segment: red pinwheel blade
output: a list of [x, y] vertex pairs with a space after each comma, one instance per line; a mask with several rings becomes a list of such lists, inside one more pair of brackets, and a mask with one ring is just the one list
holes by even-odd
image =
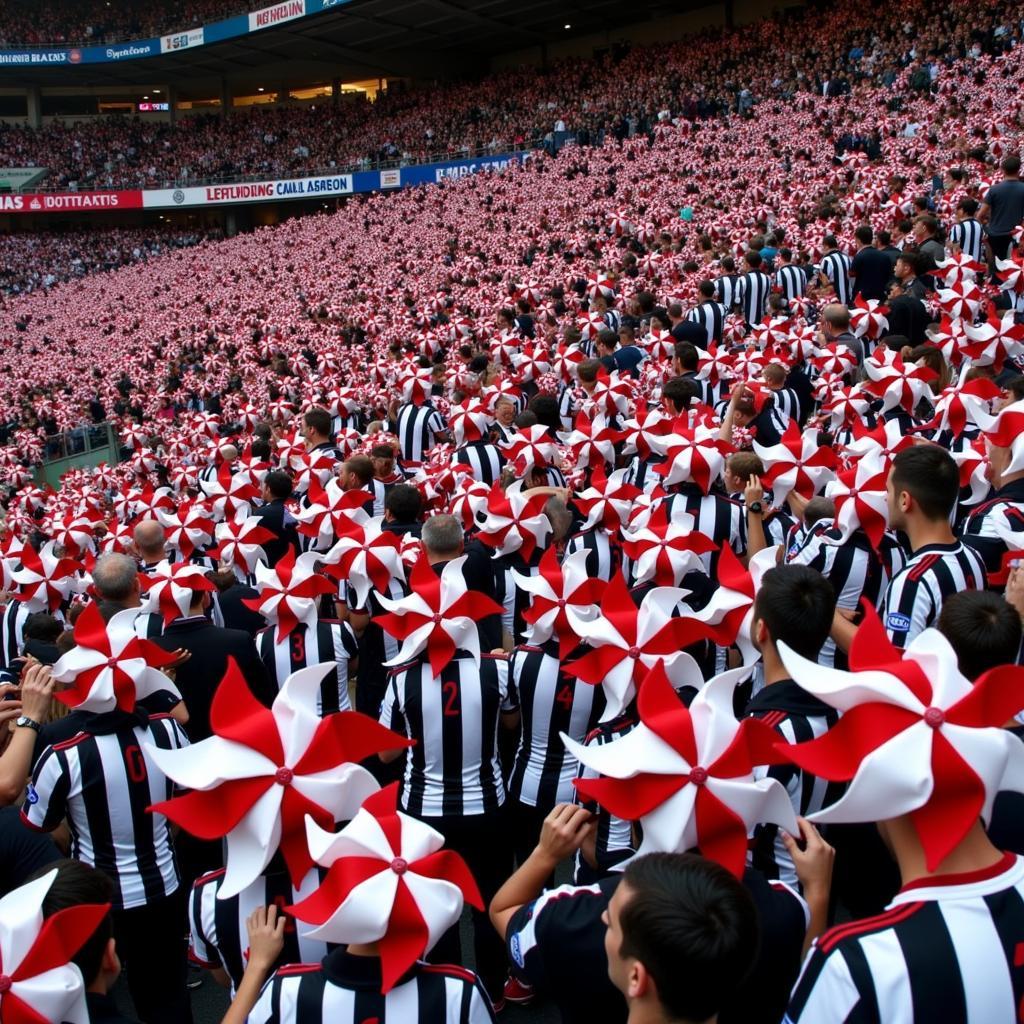
[[229, 656], [227, 671], [216, 691], [210, 708], [210, 724], [214, 733], [222, 738], [234, 741], [259, 752], [276, 764], [281, 764], [283, 760], [283, 751], [277, 726], [271, 711], [259, 702], [250, 689], [234, 658]]
[[33, 944], [10, 978], [15, 982], [34, 977], [68, 963], [71, 959], [91, 937], [110, 910], [110, 904], [95, 905], [85, 904], [61, 909], [45, 920]]
[[295, 772], [302, 775], [314, 774], [328, 770], [344, 763], [358, 763], [373, 755], [389, 750], [403, 749], [412, 746], [414, 742], [378, 723], [375, 719], [355, 711], [346, 711], [329, 715], [320, 722], [309, 746], [294, 768]]

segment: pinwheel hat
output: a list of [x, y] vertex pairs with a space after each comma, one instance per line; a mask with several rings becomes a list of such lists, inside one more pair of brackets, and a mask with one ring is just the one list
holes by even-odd
[[734, 687], [749, 669], [733, 669], [710, 680], [687, 708], [671, 685], [662, 665], [653, 667], [638, 692], [639, 725], [614, 743], [586, 748], [563, 733], [561, 737], [570, 754], [602, 776], [596, 779], [577, 779], [574, 784], [584, 798], [593, 800], [624, 820], [643, 821], [643, 840], [637, 855], [653, 852], [684, 852], [695, 847], [739, 877], [745, 868], [748, 832], [757, 824], [770, 821], [798, 835], [793, 807], [785, 789], [776, 779], [754, 779], [753, 767], [786, 761], [776, 748], [778, 736], [767, 724], [752, 718], [737, 721], [732, 708]]
[[482, 911], [484, 902], [467, 865], [455, 851], [442, 849], [444, 837], [428, 825], [397, 810], [397, 782], [369, 796], [348, 825], [338, 833], [326, 832], [313, 818], [306, 819], [308, 845], [315, 862], [329, 869], [321, 886], [305, 900], [287, 909], [299, 920], [315, 925], [308, 937], [332, 943], [377, 943], [382, 963], [382, 989], [386, 994], [459, 918], [465, 901]]
[[70, 961], [94, 933], [110, 910], [110, 905], [85, 904], [62, 909], [44, 920], [41, 907], [58, 874], [56, 869], [11, 891], [0, 900], [0, 1022], [7, 1024], [45, 1024], [52, 1021], [67, 1024], [89, 1024], [90, 1017], [85, 998], [86, 984], [78, 967]]
[[789, 674], [804, 689], [843, 713], [838, 723], [823, 736], [809, 742], [781, 748], [793, 762], [819, 778], [850, 783], [842, 799], [810, 817], [825, 823], [854, 823], [884, 820], [908, 815], [924, 851], [928, 870], [934, 872], [980, 818], [988, 821], [998, 790], [1024, 791], [1024, 746], [1002, 726], [1024, 707], [1024, 669], [1014, 666], [995, 667], [972, 683], [959, 672], [955, 651], [938, 630], [926, 629], [902, 653], [891, 644], [873, 607], [865, 605], [866, 614], [849, 651], [850, 672], [838, 671], [806, 660], [781, 643], [778, 649]]
[[219, 899], [237, 895], [257, 878], [280, 847], [293, 883], [298, 886], [313, 864], [306, 844], [304, 819], [308, 816], [324, 828], [332, 829], [335, 822], [350, 819], [365, 798], [379, 787], [371, 774], [357, 763], [376, 753], [408, 747], [411, 742], [357, 712], [339, 712], [320, 719], [316, 711], [316, 696], [325, 674], [336, 670], [336, 662], [327, 662], [290, 674], [270, 709], [257, 702], [233, 658], [216, 692], [211, 707], [210, 722], [214, 735], [183, 750], [164, 750], [149, 744], [148, 751], [167, 777], [193, 792], [150, 807], [201, 839], [227, 838], [226, 875], [218, 893]]

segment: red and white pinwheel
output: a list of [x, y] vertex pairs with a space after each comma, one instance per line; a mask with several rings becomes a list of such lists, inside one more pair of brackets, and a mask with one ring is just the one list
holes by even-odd
[[589, 486], [574, 496], [572, 502], [584, 517], [583, 530], [598, 526], [614, 534], [628, 521], [636, 500], [642, 493], [640, 489], [627, 482], [628, 469], [619, 469], [606, 477], [603, 466], [594, 470]]
[[637, 855], [653, 852], [683, 852], [699, 847], [702, 855], [719, 863], [737, 877], [743, 876], [749, 833], [756, 824], [770, 822], [798, 835], [793, 806], [783, 785], [773, 778], [754, 779], [754, 767], [785, 761], [776, 751], [778, 736], [766, 723], [751, 717], [738, 722], [732, 709], [735, 686], [748, 669], [738, 668], [712, 678], [686, 708], [661, 666], [652, 669], [638, 691], [639, 725], [613, 743], [586, 747], [562, 733], [561, 737], [568, 751], [586, 766], [601, 774], [598, 779], [577, 779], [574, 784], [582, 798], [595, 801], [623, 820], [642, 821], [642, 842]]
[[657, 409], [642, 410], [638, 408], [634, 417], [625, 421], [621, 432], [624, 445], [624, 454], [638, 454], [641, 459], [647, 459], [656, 451], [660, 454], [664, 449], [664, 438], [673, 431], [673, 419]]
[[679, 587], [685, 574], [692, 571], [704, 572], [704, 565], [700, 556], [717, 550], [717, 546], [705, 535], [697, 531], [694, 516], [684, 512], [669, 520], [665, 505], [659, 505], [643, 527], [623, 533], [622, 549], [630, 561], [630, 577], [633, 587], [652, 582], [655, 586]]
[[808, 500], [821, 490], [834, 473], [837, 458], [831, 448], [821, 446], [818, 441], [818, 432], [812, 428], [801, 433], [796, 423], [791, 422], [776, 445], [764, 446], [753, 440], [753, 449], [763, 462], [765, 469], [762, 479], [764, 483], [772, 488], [774, 500], [781, 505], [792, 491]]
[[1004, 477], [1021, 471], [1024, 467], [1024, 399], [1006, 406], [994, 417], [978, 416], [984, 435], [993, 446], [1010, 449], [1010, 461], [1002, 471]]
[[551, 532], [551, 524], [543, 510], [549, 496], [545, 493], [526, 494], [519, 484], [513, 484], [504, 490], [496, 483], [490, 490], [483, 520], [479, 525], [479, 540], [485, 545], [493, 549], [497, 557], [519, 552], [522, 558], [529, 561], [537, 547], [542, 546]]
[[616, 455], [615, 446], [621, 438], [621, 432], [612, 428], [604, 414], [599, 412], [592, 421], [585, 413], [581, 412], [576, 417], [574, 429], [569, 432], [560, 432], [559, 437], [569, 448], [578, 469], [614, 465]]
[[658, 440], [656, 448], [664, 454], [665, 461], [655, 466], [655, 472], [662, 477], [665, 484], [670, 485], [689, 482], [696, 484], [705, 494], [709, 493], [712, 485], [722, 473], [726, 455], [732, 451], [732, 446], [720, 439], [715, 428], [699, 425], [690, 428], [682, 417], [674, 423], [674, 432]]
[[1017, 256], [1006, 259], [996, 259], [996, 275], [1001, 282], [1000, 288], [1017, 296], [1024, 295], [1024, 257]]
[[157, 515], [159, 521], [164, 528], [167, 544], [177, 552], [181, 561], [188, 560], [196, 550], [205, 548], [213, 541], [215, 525], [206, 506], [198, 502], [185, 502], [172, 513], [160, 510]]
[[338, 712], [321, 719], [316, 710], [319, 689], [325, 675], [336, 668], [335, 662], [324, 662], [289, 675], [269, 710], [254, 697], [234, 659], [229, 657], [227, 672], [216, 690], [210, 710], [212, 736], [183, 749], [163, 749], [149, 743], [147, 753], [167, 777], [191, 792], [150, 807], [200, 839], [226, 839], [226, 874], [217, 896], [223, 900], [238, 894], [258, 877], [280, 848], [294, 885], [299, 885], [313, 864], [306, 840], [305, 820], [308, 816], [326, 829], [353, 816], [364, 799], [379, 788], [375, 780], [358, 762], [383, 751], [406, 748], [410, 742], [358, 712]]
[[877, 550], [888, 527], [887, 481], [888, 477], [888, 465], [876, 455], [866, 455], [858, 460], [855, 466], [839, 474], [826, 488], [825, 494], [834, 501], [836, 511], [835, 524], [841, 535], [840, 543], [846, 540], [858, 530], [864, 530], [873, 548]]
[[138, 638], [133, 627], [138, 611], [133, 608], [118, 612], [105, 624], [96, 602], [90, 602], [76, 621], [74, 632], [76, 646], [61, 656], [53, 668], [53, 679], [71, 686], [55, 693], [55, 698], [70, 707], [94, 713], [105, 713], [115, 710], [132, 711], [138, 700], [160, 691], [179, 694], [170, 679], [160, 669], [175, 662], [175, 656], [149, 640]]
[[936, 272], [934, 276], [942, 280], [948, 288], [965, 281], [974, 281], [979, 274], [984, 274], [986, 268], [984, 264], [975, 260], [967, 253], [962, 252], [948, 254], [945, 259], [936, 262]]
[[1018, 358], [1024, 351], [1024, 325], [1016, 324], [1014, 311], [1009, 310], [1000, 317], [993, 312], [986, 321], [977, 325], [965, 324], [962, 330], [966, 339], [961, 346], [962, 354], [973, 366], [992, 366], [997, 373], [1001, 371], [1007, 358]]
[[976, 427], [980, 425], [979, 416], [988, 419], [993, 401], [1002, 397], [1002, 392], [990, 378], [978, 377], [944, 389], [935, 401], [935, 415], [930, 423], [922, 425], [922, 429], [931, 429], [950, 433], [955, 438], [959, 438], [969, 426]]
[[211, 480], [204, 479], [200, 481], [200, 487], [209, 500], [215, 521], [230, 520], [250, 514], [252, 502], [258, 498], [260, 493], [247, 472], [233, 473], [229, 464], [224, 463], [220, 467], [216, 478]]
[[[398, 810], [398, 786], [397, 782], [369, 796], [346, 827], [337, 833], [307, 819], [307, 843], [314, 861], [329, 870], [320, 887], [311, 895], [287, 910], [299, 920], [317, 926], [306, 933], [311, 939], [339, 944], [376, 943], [381, 960], [382, 992], [387, 994], [459, 919], [465, 902], [482, 911], [485, 904], [467, 865], [453, 850], [443, 849], [444, 837], [428, 825]], [[484, 1000], [477, 992], [471, 999]], [[488, 1010], [481, 1006], [480, 1011], [485, 1017]]]
[[898, 353], [879, 348], [865, 361], [864, 368], [868, 378], [863, 385], [863, 389], [883, 400], [883, 410], [887, 411], [900, 407], [911, 413], [922, 400], [931, 401], [930, 383], [938, 378], [938, 374], [928, 366], [911, 363], [906, 366]]
[[782, 748], [791, 760], [820, 779], [849, 783], [841, 799], [809, 818], [828, 823], [858, 823], [908, 816], [924, 851], [927, 870], [933, 873], [979, 819], [989, 821], [997, 791], [1024, 792], [1024, 747], [1002, 726], [1024, 708], [1024, 669], [1008, 665], [991, 669], [972, 682], [960, 673], [955, 650], [940, 632], [929, 628], [914, 638], [904, 652], [893, 647], [873, 607], [865, 603], [865, 615], [849, 651], [850, 672], [838, 671], [803, 658], [780, 642], [778, 651], [790, 675], [804, 689], [842, 713], [838, 723], [821, 738]]
[[96, 544], [95, 529], [102, 521], [102, 516], [97, 512], [93, 511], [78, 514], [68, 513], [51, 529], [51, 537], [65, 552], [69, 558], [80, 558], [87, 552], [96, 553]]
[[558, 449], [543, 425], [535, 425], [519, 431], [511, 440], [500, 445], [501, 450], [517, 476], [522, 477], [535, 468], [543, 468], [557, 463]]
[[398, 534], [383, 529], [383, 516], [368, 520], [365, 524], [352, 523], [338, 537], [335, 543], [324, 557], [325, 573], [339, 582], [347, 582], [354, 590], [359, 607], [366, 608], [371, 588], [378, 593], [388, 593], [393, 578], [405, 583], [405, 573], [401, 555], [401, 542]]
[[834, 343], [821, 349], [818, 355], [811, 360], [812, 364], [823, 373], [844, 376], [854, 370], [857, 364], [857, 358], [855, 354], [848, 346]]
[[62, 603], [69, 599], [76, 586], [76, 574], [84, 567], [74, 559], [58, 557], [55, 552], [55, 541], [49, 541], [37, 552], [28, 544], [19, 552], [20, 568], [13, 570], [10, 575], [16, 589], [11, 595], [13, 599], [25, 604], [31, 611], [45, 611], [51, 614], [59, 609]]
[[47, 895], [58, 876], [57, 868], [8, 892], [0, 901], [0, 1019], [3, 1024], [47, 1024], [52, 1021], [67, 1024], [89, 1024], [90, 1015], [86, 1000], [86, 981], [72, 959], [93, 935], [110, 910], [110, 904], [81, 904], [61, 909], [44, 920], [42, 911]]
[[212, 592], [217, 589], [205, 574], [210, 571], [199, 565], [183, 562], [173, 564], [163, 560], [153, 572], [140, 574], [139, 582], [146, 591], [151, 610], [163, 615], [165, 624], [169, 624], [177, 618], [188, 617], [195, 591]]
[[984, 299], [981, 289], [973, 280], [963, 280], [947, 288], [939, 289], [936, 294], [941, 309], [952, 318], [958, 318], [972, 323]]
[[529, 626], [529, 642], [540, 646], [554, 637], [559, 640], [560, 658], [567, 657], [580, 642], [565, 610], [571, 607], [581, 619], [594, 619], [599, 613], [599, 604], [607, 584], [602, 580], [589, 576], [587, 569], [588, 552], [582, 550], [572, 551], [560, 564], [555, 551], [552, 547], [543, 554], [535, 574], [527, 574], [513, 570], [512, 574], [517, 587], [532, 596], [530, 606], [523, 613], [523, 619]]
[[262, 546], [275, 540], [275, 535], [262, 524], [262, 520], [253, 516], [243, 516], [238, 518], [217, 524], [214, 535], [218, 543], [215, 554], [218, 559], [231, 565], [238, 579], [243, 580], [254, 571], [257, 564], [269, 561]]
[[492, 419], [484, 407], [478, 403], [463, 405], [453, 407], [449, 422], [456, 445], [461, 446], [468, 443], [480, 441], [486, 438]]
[[294, 549], [290, 549], [272, 568], [260, 563], [256, 565], [254, 573], [259, 596], [254, 598], [243, 598], [243, 604], [277, 626], [276, 641], [280, 644], [301, 623], [311, 628], [317, 620], [319, 599], [323, 595], [335, 593], [336, 588], [327, 578], [316, 573], [315, 569], [319, 556], [312, 552], [307, 552], [296, 557]]
[[321, 487], [317, 479], [311, 480], [305, 506], [295, 511], [294, 516], [299, 534], [313, 538], [312, 550], [322, 552], [329, 550], [336, 537], [348, 529], [351, 522], [364, 523], [370, 518], [366, 505], [373, 499], [370, 493], [361, 489], [344, 491], [336, 478], [331, 478], [325, 487]]
[[469, 590], [462, 569], [467, 557], [462, 556], [445, 564], [439, 577], [433, 569], [424, 550], [411, 570], [409, 577], [410, 594], [396, 601], [381, 593], [376, 596], [388, 612], [373, 619], [384, 631], [402, 642], [397, 656], [384, 664], [394, 666], [412, 660], [425, 652], [432, 671], [436, 677], [455, 656], [458, 650], [468, 651], [479, 665], [481, 655], [477, 623], [484, 617], [502, 613], [502, 606], [483, 593]]
[[960, 451], [952, 451], [951, 454], [958, 467], [960, 485], [961, 489], [969, 489], [969, 496], [960, 498], [960, 503], [965, 506], [972, 506], [986, 501], [993, 491], [990, 479], [990, 464], [985, 437], [978, 437]]
[[857, 337], [878, 340], [889, 325], [887, 317], [889, 308], [877, 299], [866, 300], [859, 294], [850, 310], [850, 326], [852, 333]]
[[587, 275], [586, 293], [591, 299], [600, 295], [609, 300], [613, 299], [615, 294], [615, 283], [613, 279], [605, 273], [599, 272], [594, 272]]

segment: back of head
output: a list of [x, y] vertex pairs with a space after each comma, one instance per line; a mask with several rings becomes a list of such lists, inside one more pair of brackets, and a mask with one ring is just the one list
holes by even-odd
[[830, 583], [820, 572], [807, 566], [791, 564], [773, 567], [764, 573], [755, 601], [754, 622], [762, 621], [773, 644], [783, 643], [800, 655], [811, 660], [816, 659], [830, 632], [836, 604], [836, 595]]
[[396, 523], [405, 524], [414, 523], [419, 520], [422, 510], [422, 496], [417, 488], [408, 484], [397, 484], [388, 491], [385, 500], [385, 510], [391, 514], [392, 518]]
[[714, 299], [715, 289], [713, 282], [709, 280], [702, 280], [698, 287], [698, 291], [702, 299], [706, 300], [710, 300]]
[[674, 348], [674, 355], [679, 361], [684, 371], [690, 372], [695, 371], [699, 368], [699, 354], [696, 346], [690, 342], [677, 342]]
[[422, 532], [422, 541], [427, 550], [432, 557], [451, 558], [457, 557], [461, 554], [464, 543], [464, 536], [462, 526], [454, 516], [448, 515], [438, 515], [430, 518], [425, 522]]
[[133, 532], [133, 539], [140, 556], [147, 561], [153, 561], [163, 559], [165, 551], [165, 534], [164, 529], [159, 522], [154, 519], [147, 519], [136, 526]]
[[[41, 910], [45, 920], [62, 910], [83, 905], [100, 905], [112, 903], [114, 895], [114, 886], [106, 874], [78, 860], [65, 859], [46, 864], [33, 873], [26, 881], [34, 881], [56, 869], [57, 875], [43, 900]], [[81, 947], [71, 960], [80, 970], [87, 987], [94, 983], [101, 971], [104, 952], [113, 934], [113, 918], [109, 911], [91, 936]]]
[[833, 235], [829, 234], [824, 237], [822, 243], [825, 248], [830, 250], [834, 250], [838, 248], [838, 239]]
[[106, 553], [97, 558], [92, 575], [95, 588], [101, 598], [113, 602], [121, 602], [126, 600], [134, 593], [137, 583], [138, 570], [135, 561], [127, 555], [115, 553]]
[[803, 520], [805, 527], [810, 527], [822, 520], [832, 521], [835, 517], [835, 505], [832, 499], [822, 496], [816, 496], [807, 503], [804, 511]]
[[762, 263], [762, 257], [759, 251], [747, 251], [744, 257], [745, 262], [752, 270], [756, 270], [760, 268]]
[[972, 682], [985, 672], [997, 666], [1016, 663], [1022, 638], [1022, 628], [1019, 614], [1002, 596], [990, 591], [963, 591], [954, 594], [944, 600], [937, 625], [938, 629], [949, 641], [955, 651], [961, 673]]
[[618, 957], [634, 959], [642, 964], [655, 986], [658, 999], [666, 1019], [697, 1022], [713, 1018], [747, 975], [756, 955], [759, 939], [757, 915], [753, 902], [743, 885], [722, 867], [695, 854], [654, 853], [630, 861], [623, 875], [617, 925], [622, 937]]
[[374, 475], [374, 469], [373, 464], [369, 457], [364, 455], [354, 455], [346, 461], [345, 468], [348, 472], [356, 476], [361, 486], [369, 484]]
[[848, 331], [850, 324], [850, 313], [848, 307], [839, 303], [831, 303], [826, 306], [822, 312], [822, 319], [834, 328], [840, 331]]
[[[527, 409], [536, 416], [536, 422], [551, 431], [558, 431], [562, 429], [558, 400], [552, 395], [538, 394], [531, 399]], [[517, 425], [521, 425], [517, 419]]]
[[696, 397], [696, 389], [691, 381], [679, 377], [668, 380], [663, 386], [662, 391], [663, 398], [668, 399], [677, 413], [681, 413], [689, 408], [692, 400]]
[[272, 470], [265, 475], [263, 483], [269, 493], [273, 499], [286, 500], [291, 496], [293, 489], [292, 480], [288, 473], [282, 470]]
[[741, 450], [730, 455], [727, 462], [727, 467], [730, 473], [745, 482], [753, 475], [762, 476], [764, 472], [764, 466], [762, 460], [755, 452], [747, 450]]
[[864, 245], [871, 245], [873, 240], [873, 230], [871, 226], [867, 224], [863, 224], [858, 226], [855, 232], [855, 237], [860, 244]]
[[596, 381], [602, 367], [601, 363], [595, 359], [589, 359], [583, 361], [578, 365], [577, 370], [578, 379], [582, 382], [587, 383], [592, 383]]
[[785, 383], [787, 376], [787, 372], [785, 368], [778, 363], [768, 363], [764, 369], [762, 375], [766, 383], [774, 387], [781, 387]]
[[891, 482], [894, 494], [905, 492], [909, 494], [923, 517], [934, 522], [949, 519], [959, 495], [959, 471], [956, 463], [948, 451], [936, 445], [927, 444], [908, 447], [897, 453], [892, 463]]
[[330, 436], [331, 432], [331, 417], [329, 412], [322, 407], [314, 406], [304, 414], [303, 421], [306, 427], [315, 432], [318, 436], [326, 438]]
[[1011, 154], [1004, 158], [1001, 163], [1001, 168], [1004, 174], [1011, 177], [1016, 176], [1020, 173], [1021, 165], [1021, 161], [1019, 156], [1015, 154]]
[[735, 273], [736, 269], [735, 259], [731, 256], [726, 256], [721, 259], [720, 264], [722, 268], [725, 272], [730, 274]]

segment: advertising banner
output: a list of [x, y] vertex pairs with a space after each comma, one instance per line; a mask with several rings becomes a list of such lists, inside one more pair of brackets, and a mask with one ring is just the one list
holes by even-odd
[[169, 53], [204, 45], [205, 39], [204, 28], [200, 27], [186, 31], [164, 36], [160, 39], [160, 53]]
[[248, 23], [249, 31], [253, 32], [273, 26], [302, 17], [306, 14], [306, 0], [284, 0], [284, 1], [256, 11], [248, 12]]
[[140, 209], [143, 205], [143, 194], [141, 190], [124, 190], [120, 191], [97, 191], [73, 193], [23, 193], [8, 195], [0, 195], [0, 214], [8, 213], [87, 212], [95, 212], [122, 209]]
[[231, 184], [187, 187], [176, 189], [147, 190], [142, 193], [144, 208], [192, 207], [293, 199], [319, 198], [353, 193], [353, 176], [349, 174], [340, 175]]

